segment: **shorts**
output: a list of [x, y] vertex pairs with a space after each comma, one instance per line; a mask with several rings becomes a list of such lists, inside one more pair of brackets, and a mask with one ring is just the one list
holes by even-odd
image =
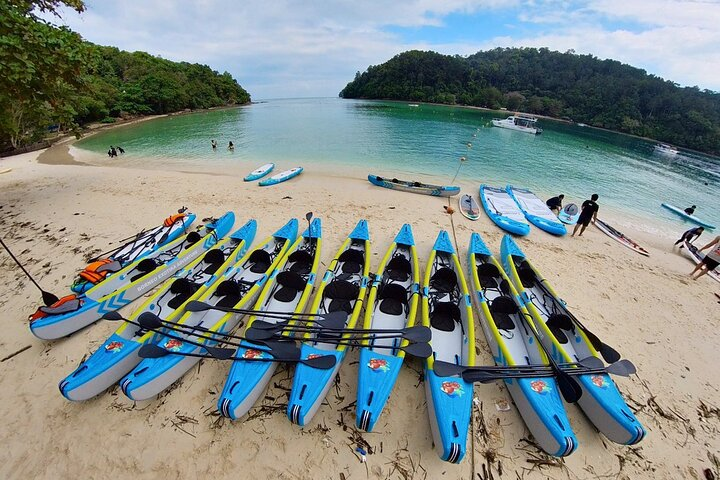
[[583, 218], [582, 215], [578, 220], [578, 222], [577, 223], [586, 227], [588, 226], [592, 218], [592, 217]]
[[709, 272], [710, 271], [714, 270], [719, 264], [720, 266], [720, 262], [717, 261], [711, 258], [707, 255], [702, 259], [701, 263], [707, 266]]

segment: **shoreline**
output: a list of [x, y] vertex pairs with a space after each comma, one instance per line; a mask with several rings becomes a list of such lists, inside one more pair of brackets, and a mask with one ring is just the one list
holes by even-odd
[[[279, 368], [265, 397], [251, 410], [251, 417], [233, 423], [215, 416], [216, 401], [229, 365], [204, 360], [158, 399], [135, 403], [126, 398], [117, 387], [87, 402], [70, 403], [59, 394], [55, 385], [117, 328], [119, 324], [104, 321], [54, 342], [42, 342], [29, 334], [25, 319], [37, 306], [39, 294], [5, 254], [0, 254], [0, 264], [9, 274], [0, 287], [0, 305], [7, 318], [5, 334], [0, 342], [0, 359], [26, 348], [5, 362], [0, 370], [0, 413], [7, 419], [0, 428], [7, 448], [0, 452], [0, 475], [4, 478], [50, 478], [96, 475], [148, 479], [164, 476], [183, 478], [197, 470], [219, 479], [236, 478], [239, 468], [249, 477], [291, 479], [336, 478], [427, 478], [467, 479], [489, 469], [495, 478], [547, 479], [646, 478], [649, 470], [659, 479], [699, 477], [720, 449], [720, 395], [712, 366], [720, 337], [715, 293], [720, 287], [713, 279], [687, 280], [692, 264], [658, 239], [648, 258], [637, 255], [590, 226], [581, 239], [557, 238], [534, 229], [529, 236], [518, 240], [527, 255], [584, 323], [638, 366], [639, 376], [615, 379], [629, 405], [650, 433], [636, 448], [614, 445], [598, 434], [576, 406], [565, 406], [581, 449], [559, 462], [536, 450], [504, 384], [476, 385], [473, 395], [477, 398], [466, 458], [457, 466], [440, 461], [433, 449], [418, 361], [409, 358], [373, 434], [361, 433], [354, 428], [358, 351], [352, 350], [341, 368], [339, 378], [312, 423], [302, 430], [287, 421], [284, 408], [293, 370]], [[443, 212], [444, 199], [377, 188], [363, 178], [327, 176], [311, 171], [278, 186], [261, 188], [222, 166], [223, 175], [104, 165], [87, 166], [37, 162], [38, 152], [10, 158], [11, 173], [0, 176], [0, 220], [8, 244], [46, 290], [63, 295], [87, 254], [159, 221], [184, 204], [201, 217], [236, 211], [236, 228], [250, 218], [258, 219], [258, 241], [293, 217], [301, 219], [310, 210], [323, 220], [322, 270], [328, 265], [339, 245], [360, 217], [369, 220], [373, 271], [402, 222], [412, 223], [422, 269], [439, 229], [456, 230], [464, 269], [470, 232], [479, 232], [496, 255], [503, 233], [484, 215], [475, 223], [455, 213], [452, 218]], [[478, 364], [493, 363], [476, 318]], [[367, 450], [367, 463], [361, 463], [355, 450], [358, 446]], [[121, 310], [124, 317], [140, 305], [140, 300]], [[694, 339], [690, 349], [685, 338]]]

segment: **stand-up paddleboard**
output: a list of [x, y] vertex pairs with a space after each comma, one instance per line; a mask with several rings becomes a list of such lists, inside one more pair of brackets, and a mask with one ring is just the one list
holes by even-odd
[[278, 184], [293, 178], [301, 174], [303, 170], [303, 167], [296, 167], [289, 170], [284, 171], [259, 182], [258, 185], [261, 186], [268, 186]]
[[[694, 245], [685, 240], [684, 243], [684, 248], [683, 250], [685, 253], [696, 265], [701, 262], [705, 255]], [[709, 276], [719, 282], [720, 282], [720, 271], [714, 270], [706, 274]]]
[[704, 227], [711, 229], [716, 229], [715, 225], [713, 225], [693, 215], [690, 215], [684, 212], [684, 210], [674, 206], [666, 203], [662, 203], [661, 206], [669, 210], [683, 218], [689, 221]]
[[580, 214], [580, 210], [576, 204], [570, 203], [563, 208], [558, 215], [558, 219], [562, 222], [569, 225], [575, 225], [579, 218]]
[[529, 190], [512, 186], [507, 184], [506, 190], [515, 200], [529, 222], [541, 229], [551, 234], [560, 236], [565, 235], [567, 231], [563, 223], [559, 221], [556, 215], [549, 209], [545, 203]]
[[[534, 322], [539, 333], [539, 339], [557, 363], [572, 363], [592, 356], [600, 360], [600, 355], [593, 345], [588, 336], [546, 279], [542, 277], [511, 237], [505, 235], [501, 243], [501, 259], [503, 267], [515, 286]], [[577, 403], [598, 430], [613, 442], [626, 445], [633, 445], [641, 441], [646, 435], [645, 429], [628, 406], [613, 381], [607, 373], [589, 373], [575, 377], [583, 392]]]
[[268, 163], [261, 166], [249, 174], [245, 178], [244, 176], [244, 181], [252, 181], [257, 180], [263, 177], [269, 173], [274, 169], [275, 165], [274, 163]]
[[478, 220], [480, 212], [480, 208], [477, 202], [471, 195], [465, 194], [460, 198], [458, 202], [460, 211], [462, 215], [471, 220]]
[[596, 218], [595, 226], [604, 233], [626, 247], [642, 255], [646, 256], [650, 255], [648, 251], [632, 240], [608, 224]]
[[465, 455], [467, 435], [470, 423], [473, 393], [473, 385], [457, 375], [441, 376], [434, 372], [434, 362], [440, 361], [462, 366], [475, 366], [475, 343], [474, 324], [470, 297], [461, 265], [447, 232], [443, 230], [439, 234], [430, 255], [422, 285], [422, 324], [431, 329], [432, 335], [431, 345], [433, 353], [425, 362], [425, 390], [432, 434], [436, 450], [442, 460], [452, 463], [459, 463]]
[[481, 184], [479, 192], [481, 201], [486, 212], [490, 219], [501, 228], [513, 234], [523, 236], [529, 234], [530, 230], [529, 224], [525, 221], [525, 217], [518, 207], [516, 203], [505, 190]]

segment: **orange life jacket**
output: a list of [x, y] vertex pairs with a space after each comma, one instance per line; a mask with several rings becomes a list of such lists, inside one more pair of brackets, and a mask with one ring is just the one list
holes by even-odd
[[[61, 298], [56, 302], [49, 306], [42, 306], [37, 309], [35, 313], [29, 316], [29, 321], [32, 322], [40, 318], [43, 318], [52, 315], [62, 314], [79, 309], [83, 303], [76, 295], [72, 294]], [[65, 305], [72, 301], [76, 301], [76, 305]], [[64, 304], [65, 308], [61, 308]]]
[[180, 214], [176, 214], [172, 215], [165, 219], [163, 223], [165, 227], [169, 227], [171, 226], [186, 216], [185, 214], [179, 213]]
[[106, 277], [109, 272], [108, 270], [97, 271], [101, 266], [106, 265], [114, 261], [113, 260], [107, 259], [102, 259], [95, 262], [93, 262], [87, 265], [84, 270], [79, 273], [79, 277], [93, 284], [97, 284]]

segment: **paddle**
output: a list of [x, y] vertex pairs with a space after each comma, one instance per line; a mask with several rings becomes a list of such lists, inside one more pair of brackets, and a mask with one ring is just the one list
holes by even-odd
[[324, 369], [329, 369], [334, 367], [336, 363], [336, 357], [333, 355], [325, 355], [308, 359], [296, 358], [281, 358], [277, 357], [271, 358], [239, 358], [231, 356], [226, 358], [221, 358], [200, 354], [185, 352], [174, 352], [166, 349], [155, 344], [145, 344], [138, 351], [138, 356], [142, 358], [160, 358], [169, 355], [176, 355], [199, 358], [238, 361], [261, 362], [291, 362], [304, 364], [313, 368]]
[[[547, 365], [541, 365], [489, 366], [467, 367], [441, 361], [435, 361], [433, 370], [439, 376], [446, 376], [458, 375], [474, 374], [480, 372], [479, 377], [495, 375], [491, 379], [517, 378], [539, 376], [550, 376], [554, 375], [552, 368]], [[597, 357], [589, 357], [572, 364], [561, 364], [560, 367], [572, 376], [596, 373], [607, 373], [626, 377], [636, 373], [636, 368], [629, 360], [622, 360], [606, 367]]]
[[321, 343], [333, 345], [368, 348], [391, 349], [401, 350], [410, 355], [420, 358], [429, 358], [432, 354], [432, 347], [427, 343], [411, 343], [404, 347], [399, 346], [381, 345], [365, 345], [357, 342], [322, 338], [324, 339], [315, 339], [316, 343]]
[[[222, 307], [209, 304], [201, 301], [194, 300], [189, 302], [185, 306], [185, 311], [198, 312], [210, 310], [215, 310], [230, 313], [253, 314], [264, 317], [271, 318], [277, 318], [290, 320], [319, 322], [318, 319], [322, 319], [336, 321], [339, 317], [344, 322], [348, 314], [343, 311], [336, 311], [325, 314], [296, 313], [280, 311], [269, 311], [246, 309], [238, 309], [227, 307]], [[295, 317], [314, 317], [310, 319], [293, 318]]]
[[350, 329], [327, 327], [301, 326], [279, 326], [274, 329], [264, 328], [256, 328], [256, 324], [260, 321], [255, 321], [245, 333], [246, 337], [250, 339], [263, 339], [270, 338], [283, 332], [310, 333], [321, 333], [326, 332], [330, 333], [355, 335], [354, 339], [377, 339], [404, 338], [411, 342], [428, 342], [431, 338], [431, 332], [429, 328], [422, 326], [417, 326], [400, 329]]
[[10, 256], [30, 280], [41, 292], [43, 301], [46, 306], [50, 306], [59, 301], [59, 298], [55, 295], [49, 292], [43, 290], [40, 286], [24, 267], [14, 255], [1, 238], [0, 239], [0, 243]]
[[[563, 302], [558, 300], [558, 303], [565, 312], [573, 321], [581, 331], [583, 331], [592, 345], [601, 355], [606, 362], [611, 364], [620, 360], [621, 356], [616, 350], [603, 342], [592, 332], [586, 327], [568, 310]], [[548, 280], [544, 279], [540, 280], [536, 275], [536, 283], [542, 291], [553, 299], [557, 298], [552, 294], [544, 284]], [[535, 274], [534, 268], [533, 273]]]
[[311, 211], [306, 213], [305, 217], [308, 223], [308, 236], [311, 237], [311, 231], [310, 233], [311, 225], [311, 220], [313, 217], [313, 211], [312, 213]]

